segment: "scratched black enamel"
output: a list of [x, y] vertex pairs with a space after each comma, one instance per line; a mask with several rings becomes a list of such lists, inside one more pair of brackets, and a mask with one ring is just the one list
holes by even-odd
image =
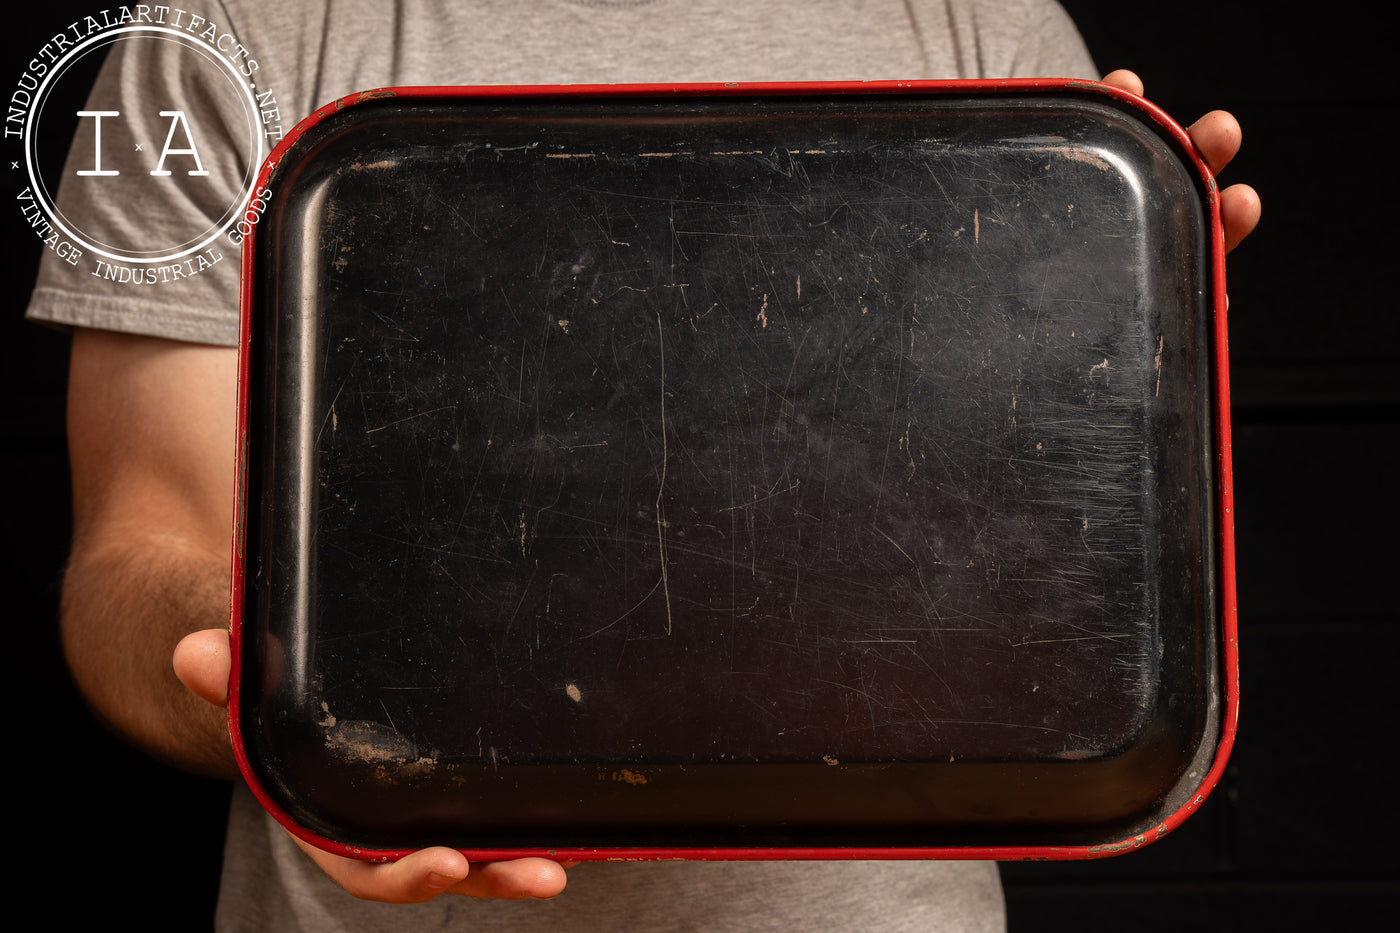
[[887, 100], [364, 106], [308, 138], [272, 185], [281, 198], [260, 227], [249, 551], [258, 567], [248, 605], [257, 650], [246, 672], [273, 783], [292, 799], [317, 786], [306, 820], [365, 839], [688, 841], [804, 841], [1024, 838], [1150, 819], [1208, 732], [1214, 560], [1208, 351], [1200, 194], [1165, 142], [1104, 104], [1048, 98]]

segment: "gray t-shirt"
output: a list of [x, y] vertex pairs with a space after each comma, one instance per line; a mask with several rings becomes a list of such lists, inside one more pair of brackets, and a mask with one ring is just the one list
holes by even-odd
[[[206, 5], [220, 43], [230, 34], [248, 51], [238, 64], [256, 60], [256, 93], [275, 95], [273, 124], [286, 129], [321, 105], [352, 92], [384, 86], [882, 80], [1006, 77], [1097, 77], [1081, 38], [1054, 0], [559, 0], [397, 0], [316, 0], [294, 3], [269, 0], [224, 0]], [[44, 257], [28, 315], [49, 322], [223, 345], [237, 344], [238, 272], [235, 251], [219, 240], [226, 260], [199, 274], [155, 284], [135, 284], [82, 273], [50, 253]], [[73, 148], [59, 193], [60, 210], [81, 218], [86, 229], [141, 233], [150, 242], [167, 242], [163, 229], [192, 214], [213, 220], [233, 198], [243, 178], [211, 133], [236, 134], [236, 117], [190, 113], [187, 124], [199, 127], [206, 185], [143, 186], [138, 205], [110, 195], [116, 179], [77, 175], [94, 165], [90, 139]], [[87, 109], [122, 114], [106, 121], [108, 137], [120, 130], [155, 147], [168, 136], [170, 119], [159, 114], [173, 100], [189, 111], [217, 95], [203, 94], [173, 48], [127, 53], [132, 43], [117, 43]], [[136, 157], [104, 142], [104, 169]]]
[[[279, 121], [286, 128], [317, 107], [354, 91], [394, 85], [649, 83], [1098, 76], [1077, 32], [1054, 0], [556, 0], [362, 0], [290, 2], [227, 0], [205, 4], [205, 18], [236, 38], [257, 62], [256, 83], [275, 92]], [[855, 931], [1000, 930], [1005, 913], [995, 864], [984, 862], [764, 862], [583, 864], [571, 870], [567, 892], [550, 902], [486, 902], [448, 896], [407, 908], [356, 901], [323, 876], [242, 788], [232, 809], [217, 925], [223, 931], [460, 929], [480, 931], [701, 930], [748, 931], [801, 929]], [[46, 258], [27, 314], [37, 320], [223, 345], [237, 343], [238, 268], [232, 260], [171, 283], [133, 284], [84, 275], [51, 255]], [[174, 59], [127, 56], [118, 43], [88, 107], [149, 121], [136, 131], [158, 140], [167, 132], [157, 104], [162, 94], [198, 101]], [[234, 192], [215, 181], [203, 199], [175, 187], [133, 205], [97, 196], [102, 179], [75, 176], [93, 157], [75, 147], [59, 197], [62, 211], [82, 212], [95, 228], [204, 214], [212, 218]], [[207, 148], [213, 180], [229, 160]]]

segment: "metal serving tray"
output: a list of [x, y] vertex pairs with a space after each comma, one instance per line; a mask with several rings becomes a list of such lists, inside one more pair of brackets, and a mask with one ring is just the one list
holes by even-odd
[[488, 859], [530, 852], [577, 858], [1089, 857], [1141, 845], [1177, 824], [1215, 785], [1235, 730], [1234, 630], [1222, 262], [1215, 185], [1181, 129], [1146, 102], [1092, 82], [1017, 82], [791, 86], [393, 89], [358, 94], [317, 111], [274, 152], [259, 183], [267, 206], [244, 253], [240, 527], [235, 573], [231, 731], [249, 785], [293, 832], [331, 850], [376, 859], [439, 843]]

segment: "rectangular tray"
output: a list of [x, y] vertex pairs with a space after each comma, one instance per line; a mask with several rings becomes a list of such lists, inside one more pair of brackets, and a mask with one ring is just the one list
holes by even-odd
[[1141, 845], [1177, 824], [1216, 783], [1235, 729], [1234, 629], [1222, 262], [1214, 183], [1181, 129], [1149, 104], [1098, 84], [1025, 81], [800, 86], [390, 89], [354, 95], [318, 111], [274, 151], [258, 184], [266, 208], [244, 250], [239, 519], [233, 617], [232, 735], [248, 784], [291, 831], [332, 851], [378, 859], [437, 843], [478, 857], [1087, 857]]

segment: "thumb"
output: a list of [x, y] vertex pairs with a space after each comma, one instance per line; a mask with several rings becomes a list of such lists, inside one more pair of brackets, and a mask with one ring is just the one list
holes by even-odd
[[231, 653], [228, 633], [220, 628], [194, 632], [184, 637], [177, 645], [173, 653], [172, 662], [176, 676], [190, 691], [205, 700], [219, 706], [227, 705], [228, 685], [231, 666]]

